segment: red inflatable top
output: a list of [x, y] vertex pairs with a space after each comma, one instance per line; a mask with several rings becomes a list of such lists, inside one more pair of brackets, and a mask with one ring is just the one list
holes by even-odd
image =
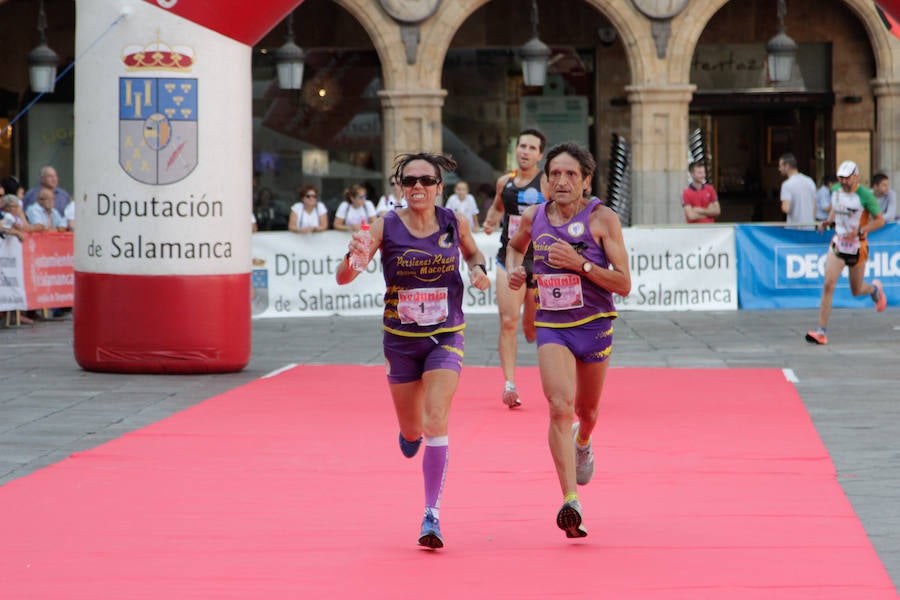
[[896, 21], [900, 21], [900, 0], [879, 0], [875, 4]]
[[247, 0], [143, 0], [161, 9], [170, 12], [247, 45], [252, 46], [261, 39], [290, 12], [304, 0], [268, 0], [255, 2]]
[[[269, 0], [253, 2], [246, 0], [143, 0], [161, 9], [168, 11], [250, 46], [255, 44], [290, 12], [301, 4], [303, 0]], [[900, 22], [900, 0], [879, 0], [873, 4], [882, 9], [894, 22]]]

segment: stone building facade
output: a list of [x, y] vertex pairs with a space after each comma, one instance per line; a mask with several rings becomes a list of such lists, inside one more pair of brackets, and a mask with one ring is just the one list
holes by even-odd
[[[376, 0], [305, 0], [293, 11], [295, 40], [308, 54], [304, 87], [299, 93], [276, 89], [271, 53], [284, 42], [284, 24], [279, 24], [254, 47], [254, 156], [261, 183], [289, 206], [295, 186], [308, 181], [320, 187], [333, 210], [345, 186], [362, 181], [380, 196], [394, 155], [411, 150], [448, 150], [460, 159], [460, 176], [487, 199], [493, 179], [511, 166], [510, 143], [521, 126], [536, 125], [547, 130], [552, 142], [571, 137], [588, 145], [599, 159], [595, 193], [604, 196], [609, 173], [611, 135], [622, 135], [629, 143], [633, 224], [681, 223], [680, 190], [685, 186], [689, 134], [699, 128], [705, 138], [712, 182], [721, 190], [725, 221], [777, 220], [777, 153], [789, 150], [797, 155], [802, 170], [819, 180], [845, 157], [858, 161], [866, 177], [883, 170], [896, 182], [900, 174], [900, 42], [888, 31], [870, 0], [787, 0], [786, 31], [800, 46], [798, 79], [787, 86], [774, 86], [764, 77], [765, 43], [777, 32], [776, 0], [745, 2], [733, 0], [537, 0], [539, 38], [553, 49], [547, 86], [535, 89], [523, 86], [516, 51], [532, 35], [531, 2], [524, 0], [431, 0], [436, 7], [432, 15], [415, 24], [398, 22]], [[28, 100], [25, 54], [38, 42], [30, 27], [36, 14], [33, 1], [10, 0], [0, 5], [0, 19], [17, 24], [0, 61], [0, 117], [11, 118]], [[41, 163], [39, 125], [26, 120], [0, 148], [0, 170], [33, 178]], [[47, 0], [49, 44], [71, 63], [74, 39], [72, 0]], [[65, 107], [67, 86], [62, 81], [56, 101]]]

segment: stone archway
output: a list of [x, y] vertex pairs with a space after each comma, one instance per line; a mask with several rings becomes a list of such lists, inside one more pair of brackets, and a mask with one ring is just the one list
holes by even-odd
[[[885, 171], [892, 180], [900, 176], [900, 56], [895, 49], [896, 43], [876, 12], [872, 3], [867, 0], [839, 0], [856, 16], [866, 32], [874, 56], [876, 72], [870, 83], [876, 99], [876, 117], [877, 135], [874, 148], [875, 164]], [[683, 13], [676, 18], [671, 45], [686, 49], [681, 53], [673, 53], [668, 68], [670, 80], [689, 85], [691, 63], [698, 40], [712, 18], [729, 0], [713, 0], [706, 3], [690, 3]]]
[[[372, 10], [371, 0], [334, 0], [363, 24], [370, 35], [382, 62], [384, 85], [382, 96], [385, 156], [392, 156], [408, 150], [441, 148], [441, 111], [446, 93], [441, 86], [442, 65], [454, 35], [467, 19], [491, 0], [460, 0], [442, 3], [438, 17], [427, 20], [418, 27], [420, 38], [429, 42], [419, 45], [416, 64], [408, 65], [400, 26], [380, 10]], [[687, 106], [692, 88], [670, 82], [665, 60], [657, 58], [651, 31], [651, 23], [630, 4], [615, 0], [583, 0], [586, 4], [605, 16], [616, 29], [624, 47], [631, 76], [630, 99], [636, 185], [639, 190], [645, 173], [664, 173], [663, 180], [674, 179], [681, 170], [687, 142]], [[642, 218], [644, 223], [659, 220], [658, 211], [652, 211]], [[662, 198], [662, 185], [659, 192], [650, 194]]]

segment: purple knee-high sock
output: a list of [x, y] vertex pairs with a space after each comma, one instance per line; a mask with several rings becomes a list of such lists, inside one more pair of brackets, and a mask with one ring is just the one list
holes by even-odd
[[422, 466], [424, 479], [426, 509], [430, 509], [435, 518], [439, 518], [439, 508], [448, 462], [448, 436], [438, 436], [440, 437], [425, 438], [425, 449]]

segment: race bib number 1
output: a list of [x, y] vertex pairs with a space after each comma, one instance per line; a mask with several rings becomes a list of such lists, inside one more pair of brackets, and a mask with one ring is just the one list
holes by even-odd
[[444, 322], [448, 316], [448, 288], [422, 288], [407, 290], [399, 290], [398, 295], [398, 313], [402, 324], [410, 324], [414, 323], [421, 326], [435, 325]]
[[535, 278], [538, 284], [540, 308], [544, 310], [551, 310], [556, 311], [583, 307], [583, 296], [580, 276], [573, 274], [536, 274]]

